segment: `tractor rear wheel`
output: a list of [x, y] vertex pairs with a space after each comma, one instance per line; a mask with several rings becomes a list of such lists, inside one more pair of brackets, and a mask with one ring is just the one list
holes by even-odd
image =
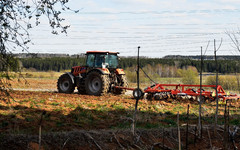
[[[125, 87], [128, 87], [128, 83], [125, 75], [118, 75], [117, 78], [117, 83], [118, 81], [117, 86]], [[116, 88], [113, 90], [113, 94], [120, 95], [121, 94], [125, 94], [126, 90], [124, 89]]]
[[109, 76], [107, 75], [101, 74], [101, 73], [97, 71], [94, 71], [90, 72], [87, 76], [87, 77], [85, 81], [85, 87], [86, 93], [90, 95], [94, 95], [98, 96], [103, 95], [107, 93], [109, 88]]
[[75, 88], [75, 86], [73, 82], [72, 81], [72, 80], [68, 74], [64, 74], [60, 76], [57, 83], [57, 88], [59, 93], [69, 93], [67, 94], [73, 93], [73, 92]]

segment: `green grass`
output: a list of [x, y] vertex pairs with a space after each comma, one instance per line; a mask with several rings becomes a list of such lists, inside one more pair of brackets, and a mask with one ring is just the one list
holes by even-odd
[[91, 103], [88, 103], [87, 106], [90, 107], [94, 107], [95, 105]]
[[74, 108], [75, 108], [75, 105], [70, 103], [66, 103], [65, 106], [65, 107]]
[[204, 122], [209, 124], [213, 124], [215, 121], [214, 117], [204, 117], [202, 118]]
[[128, 121], [121, 123], [116, 124], [118, 125], [114, 127], [111, 128], [114, 129], [129, 129], [131, 127], [132, 123], [130, 122], [126, 122]]
[[166, 111], [165, 114], [168, 115], [172, 115], [174, 114], [170, 111]]
[[46, 99], [41, 99], [39, 102], [39, 103], [44, 104], [46, 101]]
[[61, 103], [56, 102], [52, 102], [51, 105], [56, 106], [57, 106]]
[[161, 127], [161, 124], [157, 123], [152, 123], [146, 122], [148, 123], [144, 122], [137, 122], [136, 126], [137, 128], [141, 128], [150, 129], [157, 128]]
[[124, 105], [122, 104], [117, 104], [113, 105], [113, 108], [117, 110], [121, 110], [125, 109]]
[[233, 119], [228, 122], [233, 125], [240, 126], [240, 118], [236, 118], [238, 119]]
[[2, 120], [1, 125], [0, 127], [3, 128], [8, 126], [9, 124], [9, 122], [7, 121], [3, 121]]
[[173, 109], [173, 112], [182, 112], [186, 111], [186, 108], [180, 105], [176, 105]]
[[24, 119], [28, 122], [33, 122], [35, 120], [33, 118], [29, 117], [28, 117]]
[[102, 105], [97, 104], [95, 109], [98, 111], [102, 112], [106, 112], [110, 110], [110, 108], [108, 108], [106, 104]]
[[19, 75], [19, 73], [11, 72], [11, 74], [9, 74], [15, 78], [23, 77], [26, 78], [43, 78], [54, 79], [58, 79], [58, 77], [63, 73], [59, 72], [50, 71], [46, 72], [36, 71], [28, 70], [24, 70], [26, 71], [22, 71]]
[[164, 125], [168, 127], [169, 127], [178, 125], [177, 124], [176, 121], [170, 118], [166, 118], [161, 121], [165, 123], [168, 125]]
[[64, 126], [64, 122], [60, 121], [57, 121], [56, 124], [57, 127], [61, 127]]

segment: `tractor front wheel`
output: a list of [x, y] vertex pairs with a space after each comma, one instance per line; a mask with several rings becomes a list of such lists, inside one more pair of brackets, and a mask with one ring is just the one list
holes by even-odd
[[67, 73], [62, 75], [61, 75], [58, 80], [57, 84], [57, 88], [59, 93], [69, 93], [67, 94], [73, 93], [73, 92], [75, 88], [75, 86], [73, 82], [72, 81], [72, 80], [68, 74]]
[[87, 76], [87, 77], [85, 81], [85, 85], [86, 93], [90, 95], [94, 95], [98, 96], [103, 95], [107, 93], [109, 88], [109, 79], [108, 75], [101, 74], [101, 73], [97, 71], [94, 71], [90, 72]]

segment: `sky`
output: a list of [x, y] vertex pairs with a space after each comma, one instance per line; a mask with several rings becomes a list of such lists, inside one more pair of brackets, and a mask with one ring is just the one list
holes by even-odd
[[217, 53], [219, 55], [240, 55], [232, 45], [231, 39], [227, 36], [226, 32], [237, 32], [240, 27], [240, 0], [69, 0], [68, 6], [75, 10], [81, 10], [77, 13], [70, 11], [61, 13], [65, 20], [64, 24], [70, 24], [67, 35], [63, 34], [59, 35], [51, 35], [51, 29], [44, 19], [39, 26], [29, 30], [32, 41], [35, 45], [29, 45], [29, 52], [34, 53], [44, 53], [75, 54], [85, 53], [87, 51], [94, 50], [115, 51], [120, 52], [120, 56], [137, 56], [137, 47], [140, 46], [140, 56], [161, 58], [167, 55], [200, 55], [201, 46], [206, 55], [214, 55], [214, 50], [213, 41], [216, 40], [216, 47], [220, 45], [222, 38], [222, 43]]

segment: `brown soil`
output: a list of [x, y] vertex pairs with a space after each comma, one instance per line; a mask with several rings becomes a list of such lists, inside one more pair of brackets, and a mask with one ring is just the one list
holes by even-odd
[[[207, 121], [202, 122], [204, 125], [202, 137], [198, 136], [194, 126], [197, 124], [197, 102], [187, 100], [171, 101], [154, 101], [140, 100], [137, 126], [137, 134], [134, 138], [130, 130], [131, 126], [131, 119], [136, 101], [130, 96], [125, 95], [121, 96], [108, 95], [99, 97], [86, 95], [72, 94], [65, 94], [49, 92], [14, 91], [11, 95], [14, 99], [10, 104], [0, 101], [0, 149], [7, 149], [11, 150], [18, 149], [39, 149], [38, 138], [40, 124], [41, 124], [42, 138], [41, 150], [56, 149], [72, 150], [73, 149], [178, 149], [178, 134], [176, 126], [176, 118], [177, 110], [180, 114], [181, 136], [181, 146], [183, 150], [186, 146], [186, 109], [189, 104], [190, 108], [190, 125], [188, 135], [188, 149], [223, 149], [227, 142], [229, 149], [234, 149], [232, 142], [232, 138], [224, 138], [224, 130], [223, 126], [218, 126], [217, 134], [214, 137], [213, 129]], [[214, 103], [203, 105], [206, 120], [213, 118]], [[234, 119], [239, 118], [239, 102], [233, 102], [230, 106], [232, 116], [229, 119]], [[234, 146], [239, 147], [240, 137], [238, 131], [234, 137], [236, 145]], [[220, 119], [223, 118], [224, 106], [220, 106]], [[231, 132], [234, 129], [230, 128]]]

